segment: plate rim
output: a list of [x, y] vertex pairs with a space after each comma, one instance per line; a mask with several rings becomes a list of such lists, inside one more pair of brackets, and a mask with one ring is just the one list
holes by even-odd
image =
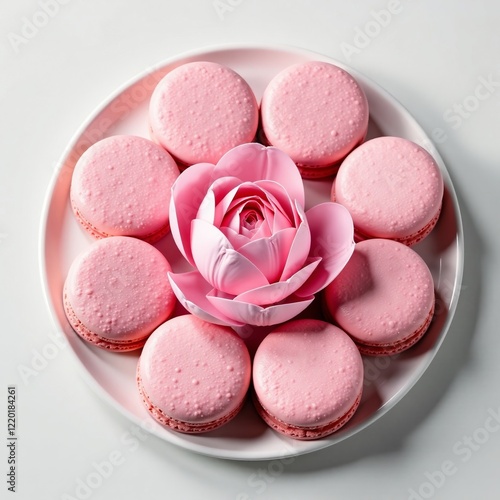
[[290, 449], [288, 454], [272, 452], [266, 454], [258, 450], [246, 450], [244, 455], [233, 450], [224, 450], [186, 440], [172, 432], [168, 440], [153, 427], [145, 426], [145, 421], [120, 404], [91, 374], [73, 348], [68, 349], [78, 365], [80, 374], [94, 392], [130, 421], [151, 433], [163, 441], [206, 456], [239, 461], [251, 461], [280, 459], [314, 452], [337, 444], [365, 429], [387, 413], [407, 395], [424, 374], [435, 357], [448, 333], [456, 313], [464, 271], [464, 240], [463, 221], [456, 191], [449, 171], [436, 147], [425, 131], [405, 106], [388, 91], [372, 79], [356, 69], [328, 55], [312, 50], [288, 44], [237, 43], [233, 44], [224, 43], [205, 46], [181, 52], [168, 57], [136, 74], [119, 86], [97, 105], [77, 129], [68, 142], [57, 163], [45, 192], [40, 219], [38, 239], [38, 262], [43, 294], [52, 324], [68, 343], [66, 335], [59, 322], [58, 317], [51, 299], [47, 269], [47, 244], [46, 237], [52, 200], [58, 181], [61, 167], [84, 133], [101, 112], [125, 91], [149, 75], [165, 67], [189, 58], [233, 51], [254, 51], [279, 52], [327, 61], [347, 70], [356, 78], [369, 85], [401, 111], [426, 142], [425, 146], [436, 160], [445, 179], [445, 185], [450, 194], [456, 221], [456, 233], [455, 238], [457, 249], [453, 290], [446, 319], [427, 359], [410, 382], [394, 394], [376, 411], [362, 422], [338, 435], [333, 442], [327, 439], [315, 441], [310, 449]]

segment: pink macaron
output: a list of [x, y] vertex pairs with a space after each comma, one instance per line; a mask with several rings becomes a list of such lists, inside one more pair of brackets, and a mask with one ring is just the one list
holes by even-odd
[[144, 403], [153, 418], [162, 424], [176, 431], [187, 433], [199, 433], [213, 430], [225, 424], [235, 417], [241, 409], [250, 384], [251, 372], [251, 363], [249, 353], [242, 339], [230, 328], [205, 322], [192, 315], [183, 315], [171, 319], [155, 330], [146, 343], [140, 357], [137, 369], [137, 384]]
[[332, 189], [332, 199], [345, 206], [351, 214], [354, 222], [356, 239], [385, 238], [396, 240], [408, 245], [413, 245], [427, 236], [436, 225], [441, 210], [444, 187], [442, 175], [436, 161], [426, 150], [409, 140], [397, 137], [379, 137], [366, 142], [354, 150], [343, 162], [340, 167]]
[[183, 64], [171, 71], [158, 83], [151, 97], [149, 111], [149, 121], [153, 139], [171, 153], [182, 168], [202, 161], [215, 164], [227, 151], [240, 144], [251, 142], [255, 137], [258, 124], [258, 106], [254, 93], [246, 81], [239, 74], [227, 67], [213, 62], [200, 61]]
[[253, 372], [254, 398], [257, 411], [266, 423], [278, 432], [295, 439], [307, 440], [320, 438], [333, 433], [346, 424], [354, 414], [360, 402], [363, 385], [363, 365], [361, 356], [356, 346], [349, 336], [339, 328], [322, 320], [300, 319], [283, 324], [266, 336], [257, 349], [254, 359]]
[[309, 61], [290, 66], [274, 77], [265, 90], [261, 104], [261, 123], [265, 142], [284, 151], [296, 162], [303, 177], [316, 178], [327, 176], [335, 173], [339, 163], [349, 152], [363, 141], [367, 132], [369, 116], [368, 102], [363, 90], [356, 80], [346, 71], [332, 64], [318, 61]]
[[413, 250], [404, 244], [390, 240], [378, 239], [371, 239], [358, 243], [350, 260], [338, 277], [324, 290], [324, 299], [325, 313], [330, 317], [353, 338], [362, 354], [379, 356], [396, 354], [409, 348], [422, 338], [429, 326], [433, 317], [435, 302], [434, 284], [430, 270], [422, 258]]
[[96, 238], [112, 236], [133, 236], [152, 243], [157, 241], [169, 232], [169, 215], [170, 190], [179, 173], [178, 167], [172, 157], [159, 146], [145, 138], [127, 135], [116, 135], [104, 139], [92, 145], [78, 160], [73, 173], [70, 192], [71, 204], [77, 219], [86, 230]]
[[73, 329], [85, 340], [99, 347], [114, 351], [129, 351], [142, 347], [150, 334], [172, 314], [176, 300], [166, 275], [172, 270], [169, 263], [161, 253], [151, 245], [138, 239], [129, 237], [112, 237], [96, 241], [73, 261], [64, 284], [63, 299], [66, 316]]

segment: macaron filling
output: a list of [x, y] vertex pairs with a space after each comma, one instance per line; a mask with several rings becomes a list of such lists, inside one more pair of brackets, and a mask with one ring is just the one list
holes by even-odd
[[424, 323], [413, 333], [407, 337], [391, 344], [380, 344], [372, 343], [372, 344], [354, 339], [354, 341], [362, 354], [376, 356], [393, 355], [404, 351], [410, 348], [420, 340], [429, 328], [434, 315], [435, 306], [433, 304], [432, 308]]
[[161, 408], [154, 404], [148, 396], [144, 388], [140, 374], [140, 361], [137, 368], [137, 385], [144, 404], [152, 417], [161, 424], [179, 432], [197, 434], [212, 431], [231, 421], [242, 409], [244, 402], [244, 398], [240, 405], [224, 416], [215, 420], [201, 423], [197, 422], [189, 422], [176, 419], [166, 414]]
[[[87, 232], [97, 239], [107, 238], [114, 235], [99, 229], [93, 225], [87, 220], [85, 218], [73, 200], [71, 198], [70, 202], [75, 216], [78, 221]], [[157, 242], [169, 233], [170, 229], [170, 224], [168, 221], [163, 227], [157, 230], [147, 234], [141, 235], [140, 239], [149, 243], [153, 244]]]
[[265, 422], [271, 427], [281, 433], [298, 440], [308, 440], [319, 439], [329, 435], [337, 431], [341, 428], [352, 418], [360, 403], [361, 399], [360, 393], [352, 407], [343, 415], [334, 421], [325, 425], [313, 427], [306, 427], [294, 425], [285, 422], [276, 417], [264, 407], [254, 392], [254, 403], [258, 413]]
[[64, 307], [66, 316], [72, 327], [84, 340], [99, 347], [113, 351], [122, 351], [122, 352], [134, 350], [142, 348], [149, 336], [149, 333], [142, 338], [125, 340], [118, 340], [106, 338], [95, 333], [90, 330], [79, 320], [69, 302], [67, 296], [66, 290], [64, 290]]

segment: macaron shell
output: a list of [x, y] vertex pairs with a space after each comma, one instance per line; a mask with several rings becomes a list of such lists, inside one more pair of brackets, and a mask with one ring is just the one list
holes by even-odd
[[246, 81], [234, 71], [220, 64], [209, 62], [191, 62], [183, 65], [173, 70], [162, 79], [155, 89], [150, 100], [149, 117], [153, 139], [166, 149], [180, 162], [186, 165], [203, 162], [216, 163], [227, 151], [240, 144], [251, 142], [255, 137], [258, 124], [258, 105], [254, 94]]
[[164, 149], [145, 138], [125, 135], [118, 135], [103, 139], [90, 147], [80, 158], [73, 173], [70, 194], [71, 205], [78, 220], [87, 231], [95, 237], [100, 238], [111, 236], [134, 236], [153, 243], [169, 232], [169, 216], [170, 190], [179, 174], [179, 170], [174, 160]]
[[367, 354], [385, 354], [397, 352], [414, 344], [425, 332], [430, 323], [435, 302], [434, 287], [432, 276], [425, 262], [415, 251], [401, 243], [383, 239], [371, 239], [357, 243], [353, 255], [344, 269], [324, 291], [324, 302], [326, 310], [337, 324], [353, 337], [362, 351]]
[[166, 422], [173, 421], [184, 432], [198, 432], [214, 428], [234, 417], [241, 407], [250, 383], [251, 365], [249, 353], [242, 339], [229, 328], [205, 322], [191, 315], [185, 315], [171, 319], [159, 327], [148, 339], [141, 354], [138, 379], [148, 410], [152, 408], [163, 417]]
[[[142, 340], [171, 315], [176, 300], [167, 278], [167, 273], [171, 271], [171, 267], [163, 255], [151, 245], [136, 238], [124, 237], [113, 237], [94, 242], [89, 248], [75, 259], [70, 268], [64, 287], [66, 310], [71, 323], [75, 324], [73, 317], [78, 319], [79, 325], [77, 331], [89, 332], [106, 343], [123, 345], [135, 341]], [[92, 341], [90, 335], [85, 335], [86, 340]]]
[[94, 333], [87, 328], [83, 324], [76, 315], [68, 299], [66, 288], [63, 289], [63, 305], [66, 316], [70, 324], [79, 336], [88, 342], [96, 346], [107, 350], [119, 352], [126, 352], [140, 349], [145, 343], [149, 334], [141, 338], [130, 340], [119, 341], [106, 339]]
[[136, 375], [138, 389], [143, 401], [143, 403], [153, 418], [161, 424], [179, 432], [188, 433], [202, 433], [214, 430], [224, 425], [230, 421], [240, 412], [244, 402], [243, 398], [241, 404], [232, 411], [220, 418], [206, 423], [189, 423], [173, 418], [168, 415], [158, 406], [153, 403], [145, 391], [142, 381], [140, 363], [139, 361], [137, 368], [137, 377]]
[[322, 426], [311, 428], [305, 428], [288, 424], [278, 419], [268, 412], [262, 405], [256, 396], [254, 396], [254, 405], [260, 417], [271, 427], [281, 433], [293, 439], [306, 440], [319, 439], [327, 436], [335, 432], [341, 428], [352, 418], [360, 403], [361, 399], [361, 392], [352, 407], [342, 416], [331, 423]]
[[[362, 89], [352, 76], [342, 69], [331, 64], [317, 61], [311, 61], [290, 66], [278, 74], [269, 84], [264, 93], [261, 105], [262, 126], [267, 141], [285, 152], [304, 170], [328, 166], [342, 159], [365, 138], [369, 115], [367, 99]], [[329, 169], [324, 175], [334, 171]]]
[[435, 308], [434, 303], [425, 321], [413, 334], [402, 340], [391, 344], [380, 345], [368, 344], [364, 344], [357, 341], [356, 343], [361, 354], [369, 356], [391, 356], [402, 352], [408, 349], [417, 343], [424, 335], [428, 329], [433, 319]]
[[338, 429], [336, 423], [348, 421], [344, 417], [351, 414], [351, 410], [358, 405], [363, 382], [363, 365], [359, 351], [348, 335], [339, 328], [323, 321], [303, 319], [291, 321], [277, 328], [262, 341], [255, 354], [253, 370], [253, 380], [256, 396], [265, 413], [272, 415], [273, 419], [281, 422], [287, 427], [315, 431], [322, 428]]
[[436, 162], [428, 152], [413, 142], [397, 137], [379, 137], [366, 142], [350, 153], [340, 166], [332, 191], [332, 199], [348, 208], [353, 218], [355, 229], [359, 238], [390, 238], [409, 245], [414, 244], [428, 234], [436, 224], [441, 209], [444, 187], [442, 175]]

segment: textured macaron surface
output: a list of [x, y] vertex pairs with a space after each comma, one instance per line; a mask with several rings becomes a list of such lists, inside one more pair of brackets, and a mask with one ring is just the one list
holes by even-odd
[[442, 201], [444, 185], [442, 176], [438, 166], [432, 156], [424, 149], [411, 141], [397, 137], [379, 137], [366, 142], [351, 152], [341, 165], [336, 178], [334, 188], [334, 199], [348, 208], [353, 218], [356, 230], [373, 237], [386, 238], [405, 237], [416, 233], [429, 224], [439, 211]]
[[369, 115], [367, 99], [362, 89], [352, 76], [342, 69], [332, 64], [316, 61], [311, 61], [290, 66], [274, 77], [265, 90], [261, 104], [262, 124], [266, 138], [273, 145], [283, 150], [297, 163], [316, 166], [331, 164], [342, 158], [365, 137]]
[[175, 305], [175, 297], [169, 283], [167, 275], [172, 269], [164, 256], [153, 246], [136, 238], [124, 237], [113, 237], [97, 241], [75, 259], [70, 268], [65, 285], [67, 299], [75, 315], [87, 329], [103, 338], [119, 341], [126, 341], [146, 336], [169, 317]]
[[143, 390], [151, 404], [168, 416], [181, 422], [201, 424], [217, 420], [237, 410], [246, 394], [250, 383], [251, 371], [250, 357], [244, 342], [229, 328], [205, 322], [191, 315], [186, 315], [173, 318], [162, 325], [148, 338], [140, 357], [140, 377]]
[[142, 137], [123, 135], [117, 135], [102, 140], [92, 145], [80, 158], [73, 173], [70, 196], [73, 207], [86, 222], [102, 235], [114, 235], [144, 237], [159, 231], [168, 225], [168, 210], [170, 199], [170, 190], [179, 173], [178, 167], [172, 157], [159, 146], [151, 141]]
[[372, 239], [358, 243], [350, 260], [342, 272], [324, 291], [325, 304], [334, 320], [355, 339], [370, 345], [389, 345], [409, 337], [426, 322], [435, 300], [433, 278], [427, 265], [415, 251], [401, 243], [382, 239]]
[[362, 390], [363, 378], [363, 366], [360, 354], [354, 343], [347, 334], [335, 326], [319, 320], [294, 320], [279, 327], [267, 336], [258, 347], [254, 360], [253, 373], [253, 381], [256, 394], [260, 403], [266, 411], [287, 424], [308, 428], [319, 427], [333, 422], [346, 414], [356, 402]]
[[216, 163], [222, 155], [237, 145], [252, 141], [257, 131], [258, 119], [258, 105], [252, 90], [245, 80], [232, 70], [220, 64], [209, 62], [191, 62], [183, 65], [171, 71], [159, 82], [152, 95], [150, 103], [149, 117], [152, 133], [156, 141], [183, 163], [188, 164], [203, 162]]

